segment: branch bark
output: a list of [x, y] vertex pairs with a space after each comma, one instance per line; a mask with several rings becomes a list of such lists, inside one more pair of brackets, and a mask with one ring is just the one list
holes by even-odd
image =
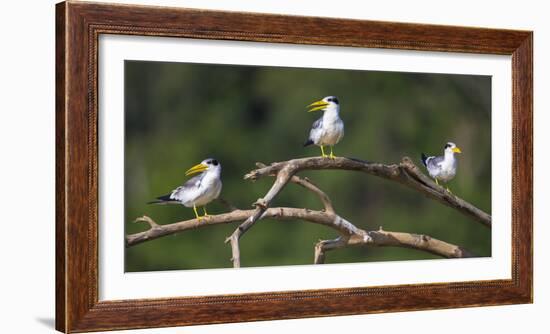
[[[298, 184], [317, 195], [324, 207], [326, 212], [335, 213], [330, 198], [307, 178], [303, 178], [293, 175], [297, 172], [291, 164], [280, 168], [276, 174], [271, 174], [277, 178], [268, 193], [264, 197], [257, 200], [253, 205], [257, 208], [250, 217], [237, 227], [237, 229], [224, 241], [230, 243], [232, 251], [232, 260], [234, 268], [240, 268], [240, 247], [239, 242], [241, 237], [254, 225], [269, 206], [271, 202], [286, 185], [289, 181]], [[263, 168], [267, 167], [263, 163], [258, 162], [256, 167]]]
[[[283, 221], [300, 220], [327, 226], [337, 231], [339, 235], [336, 239], [319, 241], [314, 248], [314, 264], [324, 263], [327, 251], [354, 246], [388, 246], [412, 248], [448, 258], [475, 256], [463, 248], [425, 235], [399, 232], [377, 231], [366, 231], [357, 227], [337, 214], [329, 197], [307, 178], [300, 177], [294, 174], [304, 170], [338, 169], [359, 171], [400, 183], [461, 212], [490, 228], [491, 224], [491, 216], [436, 184], [429, 178], [423, 174], [410, 158], [404, 157], [401, 163], [388, 165], [341, 157], [334, 159], [316, 157], [297, 159], [274, 163], [268, 166], [257, 162], [257, 168], [245, 175], [245, 179], [254, 181], [261, 177], [274, 176], [275, 180], [267, 194], [254, 203], [255, 209], [249, 210], [241, 210], [222, 200], [224, 204], [230, 208], [231, 212], [203, 218], [200, 222], [196, 219], [165, 225], [159, 225], [147, 216], [139, 217], [135, 222], [147, 222], [151, 228], [146, 231], [126, 236], [126, 248], [131, 246], [167, 235], [187, 230], [228, 223], [242, 222], [225, 242], [231, 244], [233, 267], [240, 268], [240, 238], [259, 220], [269, 218]], [[289, 182], [298, 184], [316, 195], [323, 206], [323, 211], [285, 207], [270, 208], [271, 203]]]
[[256, 208], [252, 214], [242, 223], [238, 227], [226, 240], [225, 242], [231, 244], [232, 254], [232, 260], [234, 268], [240, 268], [240, 251], [239, 242], [242, 235], [248, 231], [260, 218], [270, 205], [272, 201], [286, 185], [290, 180], [294, 173], [290, 167], [282, 167], [278, 172], [274, 183], [266, 195], [262, 198], [260, 198], [253, 204]]
[[277, 175], [283, 170], [290, 171], [292, 175], [304, 170], [320, 170], [333, 169], [359, 171], [399, 183], [417, 191], [424, 195], [456, 210], [491, 229], [491, 216], [468, 202], [449, 192], [445, 189], [434, 182], [420, 171], [410, 158], [404, 157], [400, 164], [386, 164], [369, 162], [364, 160], [339, 157], [332, 159], [317, 157], [312, 158], [304, 158], [274, 163], [268, 166], [256, 169], [245, 175], [245, 179], [254, 181], [262, 177], [268, 176]]
[[436, 255], [447, 258], [461, 258], [474, 257], [473, 253], [461, 247], [421, 234], [417, 234], [385, 231], [381, 230], [367, 232], [370, 238], [365, 238], [360, 235], [354, 235], [348, 238], [341, 236], [332, 240], [322, 240], [317, 243], [315, 247], [315, 251], [314, 264], [322, 264], [325, 260], [325, 253], [331, 250], [343, 248], [350, 246], [361, 246], [402, 247], [420, 250]]
[[[296, 175], [291, 177], [290, 182], [297, 184], [308, 190], [316, 195], [322, 204], [326, 212], [333, 213], [335, 212], [331, 201], [328, 195], [315, 185], [312, 181], [307, 178], [303, 178]], [[264, 164], [259, 162], [255, 164], [259, 168], [263, 168], [268, 167]], [[271, 175], [276, 177], [276, 174]]]
[[[428, 236], [399, 232], [392, 232], [380, 230], [376, 231], [367, 231], [363, 230], [336, 214], [320, 211], [287, 207], [276, 207], [266, 209], [260, 219], [273, 219], [283, 221], [305, 221], [326, 226], [337, 231], [340, 235], [337, 239], [320, 241], [316, 244], [314, 263], [324, 263], [325, 253], [331, 250], [351, 246], [366, 246], [385, 247], [389, 246], [410, 248], [424, 251], [447, 258], [473, 257], [473, 254], [463, 248]], [[151, 227], [146, 231], [126, 236], [126, 247], [130, 247], [138, 244], [172, 234], [188, 230], [238, 222], [251, 216], [256, 210], [235, 210], [229, 213], [210, 216], [199, 221], [195, 219], [164, 225], [159, 225], [150, 218], [146, 216], [138, 218], [135, 222], [147, 222]]]
[[[247, 219], [255, 213], [255, 209], [247, 210], [240, 210], [238, 209], [227, 213], [205, 217], [200, 220], [194, 219], [163, 225], [156, 224], [150, 217], [144, 216], [139, 218], [134, 222], [146, 222], [152, 227], [148, 230], [132, 234], [126, 236], [126, 246], [129, 247], [146, 241], [153, 240], [168, 235], [192, 229], [203, 228], [209, 226], [239, 222]], [[260, 219], [271, 218], [281, 220], [303, 220], [331, 227], [342, 233], [349, 234], [357, 233], [358, 229], [350, 223], [334, 215], [321, 211], [288, 207], [278, 207], [266, 209]]]

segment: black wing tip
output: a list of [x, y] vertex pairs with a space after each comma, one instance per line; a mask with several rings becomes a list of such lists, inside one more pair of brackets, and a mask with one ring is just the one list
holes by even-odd
[[156, 200], [148, 202], [146, 203], [149, 204], [157, 204], [166, 202], [173, 201], [170, 197], [170, 194], [165, 195], [161, 196], [160, 196], [156, 198]]
[[426, 153], [421, 153], [421, 159], [424, 166], [427, 166], [427, 161], [428, 157], [424, 154]]
[[303, 146], [305, 147], [309, 146], [313, 144], [313, 141], [310, 139], [308, 139], [304, 144]]

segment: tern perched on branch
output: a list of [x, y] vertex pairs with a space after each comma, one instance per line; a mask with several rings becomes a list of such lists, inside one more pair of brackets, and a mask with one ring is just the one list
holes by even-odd
[[[321, 100], [314, 102], [306, 107], [309, 108], [308, 112], [312, 112], [320, 110], [324, 111], [323, 116], [313, 123], [308, 139], [304, 144], [304, 146], [308, 146], [314, 144], [320, 147], [322, 155], [322, 157], [328, 157], [334, 160], [333, 146], [339, 142], [344, 136], [344, 124], [339, 115], [339, 110], [340, 108], [338, 99], [334, 96], [327, 96]], [[326, 155], [324, 149], [326, 145], [330, 146], [330, 155]]]
[[192, 207], [197, 219], [201, 220], [202, 217], [197, 213], [197, 206], [203, 206], [204, 217], [208, 216], [205, 206], [219, 196], [222, 188], [221, 175], [221, 165], [216, 159], [208, 158], [186, 171], [185, 176], [201, 173], [191, 178], [181, 186], [178, 187], [169, 194], [158, 197], [156, 201], [149, 202], [148, 204], [165, 204], [177, 202], [187, 207]]
[[[444, 156], [427, 156], [422, 152], [421, 157], [423, 163], [426, 167], [431, 177], [434, 178], [435, 182], [439, 185], [438, 180], [446, 183], [453, 179], [456, 174], [457, 166], [457, 160], [455, 157], [455, 153], [462, 153], [460, 149], [453, 142], [448, 142], [444, 147]], [[449, 188], [446, 189], [450, 192]]]

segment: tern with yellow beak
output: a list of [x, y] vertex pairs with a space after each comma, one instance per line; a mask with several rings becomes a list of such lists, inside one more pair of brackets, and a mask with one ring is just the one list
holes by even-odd
[[181, 186], [178, 187], [169, 194], [158, 197], [156, 201], [150, 202], [147, 204], [157, 204], [180, 203], [186, 207], [192, 207], [197, 219], [201, 220], [202, 218], [197, 211], [197, 206], [203, 206], [204, 217], [208, 216], [205, 206], [219, 196], [222, 188], [221, 175], [221, 165], [216, 159], [208, 158], [186, 171], [185, 176], [201, 173], [190, 179]]
[[[308, 139], [304, 144], [304, 146], [308, 146], [312, 144], [319, 146], [323, 157], [334, 159], [333, 148], [344, 136], [344, 124], [339, 115], [340, 106], [337, 97], [333, 96], [327, 96], [321, 100], [314, 102], [307, 106], [309, 108], [308, 112], [323, 110], [323, 116], [313, 123]], [[330, 155], [325, 154], [324, 146], [330, 146]]]
[[[457, 160], [455, 157], [455, 153], [462, 153], [460, 149], [453, 142], [448, 142], [444, 147], [444, 156], [427, 156], [422, 152], [421, 158], [423, 163], [426, 167], [431, 177], [434, 178], [435, 182], [439, 185], [439, 180], [446, 183], [455, 177], [457, 169]], [[450, 192], [449, 188], [446, 189]]]

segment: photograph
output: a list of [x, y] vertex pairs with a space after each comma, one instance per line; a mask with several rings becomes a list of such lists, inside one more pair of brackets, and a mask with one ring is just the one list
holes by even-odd
[[354, 263], [426, 260], [464, 261], [456, 257], [491, 257], [491, 229], [478, 222], [491, 219], [491, 76], [479, 75], [288, 67], [126, 60], [124, 66], [124, 179], [125, 271], [130, 272]]
[[[534, 267], [537, 246], [534, 220], [537, 197], [532, 185], [544, 184], [544, 168], [534, 169], [535, 147], [545, 141], [532, 133], [547, 124], [534, 116], [536, 87], [545, 87], [542, 67], [545, 30], [528, 15], [529, 6], [515, 6], [499, 16], [492, 5], [459, 6], [450, 12], [431, 6], [380, 4], [387, 9], [359, 5], [286, 4], [249, 6], [159, 3], [155, 5], [93, 1], [62, 1], [47, 10], [51, 34], [25, 46], [41, 45], [42, 52], [17, 53], [16, 57], [34, 56], [20, 63], [38, 70], [23, 71], [13, 62], [5, 62], [26, 89], [7, 113], [23, 117], [28, 130], [11, 133], [7, 154], [25, 174], [4, 173], [16, 186], [9, 198], [20, 204], [9, 222], [20, 222], [23, 212], [55, 213], [55, 234], [42, 218], [32, 218], [34, 232], [20, 234], [32, 240], [8, 245], [34, 250], [5, 268], [25, 269], [16, 278], [35, 277], [41, 266], [50, 269], [43, 282], [25, 286], [32, 293], [18, 293], [10, 304], [21, 305], [21, 296], [32, 295], [40, 302], [31, 310], [35, 319], [13, 317], [13, 328], [36, 325], [63, 332], [150, 330], [157, 332], [216, 328], [257, 333], [261, 325], [274, 332], [353, 328], [385, 329], [396, 323], [396, 330], [443, 328], [458, 317], [466, 319], [449, 329], [462, 333], [480, 329], [516, 332], [545, 314], [535, 294], [545, 280]], [[54, 172], [36, 163], [45, 150], [30, 155], [28, 147], [49, 145], [56, 179], [41, 174]], [[36, 134], [45, 129], [44, 107], [55, 112], [55, 140], [37, 140]], [[29, 210], [28, 192], [40, 193], [55, 186], [55, 192], [39, 197], [37, 209]], [[24, 75], [45, 73], [51, 87]], [[32, 92], [46, 96], [56, 103], [39, 103]], [[36, 114], [8, 112], [19, 108]]]

